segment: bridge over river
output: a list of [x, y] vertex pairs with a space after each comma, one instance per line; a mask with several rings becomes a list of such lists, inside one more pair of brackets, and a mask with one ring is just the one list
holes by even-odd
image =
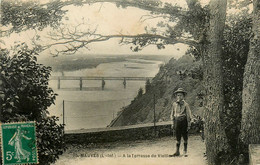
[[57, 80], [57, 88], [60, 89], [61, 89], [61, 81], [72, 80], [78, 80], [79, 82], [79, 89], [82, 90], [83, 84], [83, 80], [97, 80], [101, 81], [101, 86], [103, 90], [105, 86], [105, 81], [107, 80], [111, 81], [112, 80], [118, 80], [123, 82], [124, 88], [126, 88], [127, 83], [125, 82], [130, 81], [145, 81], [150, 80], [150, 81], [154, 78], [152, 77], [105, 77], [89, 76], [85, 77], [71, 76], [53, 76], [49, 79], [52, 80]]

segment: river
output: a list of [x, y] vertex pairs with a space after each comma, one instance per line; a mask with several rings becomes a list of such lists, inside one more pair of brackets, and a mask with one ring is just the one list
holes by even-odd
[[[126, 88], [124, 88], [122, 80], [106, 80], [104, 90], [101, 89], [101, 80], [83, 80], [83, 90], [79, 91], [79, 80], [61, 80], [61, 89], [57, 89], [57, 80], [50, 80], [49, 84], [58, 95], [54, 104], [49, 108], [50, 114], [60, 117], [59, 123], [63, 123], [63, 109], [64, 107], [65, 130], [85, 129], [94, 128], [103, 128], [110, 124], [122, 107], [130, 104], [133, 99], [137, 94], [138, 90], [145, 87], [145, 81], [126, 81]], [[126, 61], [122, 62], [103, 63], [94, 68], [83, 69], [74, 71], [63, 72], [64, 76], [96, 76], [105, 77], [109, 76], [116, 77], [153, 77], [158, 73], [160, 65], [164, 63], [160, 61], [137, 59], [127, 59]], [[60, 76], [63, 74], [59, 72], [53, 72], [51, 76]]]

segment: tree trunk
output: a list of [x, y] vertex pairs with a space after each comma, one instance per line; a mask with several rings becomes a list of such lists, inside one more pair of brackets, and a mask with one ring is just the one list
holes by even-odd
[[221, 121], [221, 116], [223, 112], [224, 104], [223, 82], [222, 65], [222, 45], [224, 25], [225, 25], [227, 0], [211, 0], [210, 5], [210, 14], [209, 27], [207, 35], [207, 43], [205, 51], [203, 56], [204, 62], [204, 74], [205, 96], [206, 104], [204, 116], [205, 122], [205, 130], [206, 148], [206, 152], [208, 159], [208, 164], [223, 164], [223, 158], [225, 154], [228, 149], [228, 145], [224, 127]]
[[253, 0], [253, 24], [252, 31], [254, 36], [251, 39], [249, 52], [247, 62], [245, 68], [243, 81], [242, 106], [242, 114], [241, 129], [241, 133], [240, 138], [244, 145], [248, 146], [248, 144], [255, 143], [260, 143], [260, 86], [260, 0]]

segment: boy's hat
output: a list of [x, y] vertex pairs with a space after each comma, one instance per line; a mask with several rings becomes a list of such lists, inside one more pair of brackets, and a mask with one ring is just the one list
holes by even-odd
[[175, 94], [179, 93], [183, 93], [185, 96], [187, 93], [183, 88], [179, 88], [173, 93]]

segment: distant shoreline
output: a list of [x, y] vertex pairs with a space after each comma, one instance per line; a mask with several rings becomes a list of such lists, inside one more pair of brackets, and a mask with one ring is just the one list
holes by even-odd
[[[52, 71], [55, 72], [61, 72], [74, 71], [83, 69], [87, 69], [94, 68], [103, 63], [120, 62], [127, 61], [130, 59], [155, 60], [153, 61], [167, 61], [171, 58], [170, 56], [150, 55], [143, 55], [133, 56], [129, 55], [117, 56], [110, 55], [112, 56], [86, 56], [82, 55], [80, 56], [60, 56], [52, 59], [50, 58], [40, 61], [40, 63], [44, 64], [44, 65], [52, 67]], [[146, 64], [147, 62], [138, 61], [138, 63], [141, 63]]]

